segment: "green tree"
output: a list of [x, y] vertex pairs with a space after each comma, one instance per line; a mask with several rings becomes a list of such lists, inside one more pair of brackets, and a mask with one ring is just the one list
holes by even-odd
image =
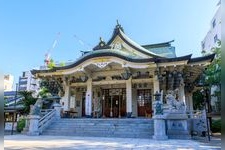
[[50, 61], [48, 65], [46, 66], [50, 69], [51, 69], [55, 67], [55, 63], [53, 59], [50, 59]]
[[[204, 73], [205, 77], [205, 82], [209, 87], [210, 90], [213, 87], [217, 87], [217, 90], [213, 91], [215, 92], [210, 94], [213, 94], [210, 96], [214, 96], [217, 97], [218, 103], [220, 105], [221, 98], [221, 41], [218, 41], [218, 42], [217, 46], [211, 49], [211, 53], [214, 53], [215, 55], [215, 57], [211, 64], [208, 66]], [[205, 55], [207, 55], [206, 53]], [[220, 107], [219, 105], [219, 109]]]
[[61, 67], [65, 66], [65, 62], [61, 62], [60, 65]]
[[199, 90], [198, 90], [194, 92], [193, 95], [193, 104], [194, 110], [202, 110], [204, 107], [204, 97], [201, 91]]
[[215, 57], [211, 64], [208, 66], [206, 72], [205, 70], [206, 79], [206, 83], [210, 85], [219, 86], [221, 85], [221, 41], [219, 41], [217, 46], [213, 48], [212, 47], [211, 53], [215, 53]]
[[42, 98], [46, 98], [51, 95], [49, 91], [46, 87], [41, 87], [40, 92], [39, 90], [38, 96], [40, 96]]
[[32, 92], [30, 91], [19, 91], [19, 93], [23, 98], [21, 102], [20, 102], [24, 107], [23, 112], [25, 115], [29, 114], [30, 110], [30, 105], [34, 105], [37, 100], [37, 98], [35, 98], [32, 96]]

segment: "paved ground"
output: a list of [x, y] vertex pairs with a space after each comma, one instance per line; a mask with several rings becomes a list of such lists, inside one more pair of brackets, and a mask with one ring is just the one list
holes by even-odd
[[4, 150], [19, 150], [17, 149], [25, 150], [67, 150], [76, 149], [83, 150], [87, 149], [89, 150], [93, 149], [95, 150], [118, 149], [116, 150], [123, 149], [121, 150], [130, 149], [136, 149], [141, 150], [145, 149], [158, 150], [215, 150], [221, 150], [221, 139], [213, 137], [209, 143], [207, 139], [195, 140], [172, 140], [158, 141], [151, 139], [144, 139], [122, 138], [113, 138], [91, 137], [82, 137], [60, 136], [29, 136], [17, 134], [18, 135], [4, 135]]

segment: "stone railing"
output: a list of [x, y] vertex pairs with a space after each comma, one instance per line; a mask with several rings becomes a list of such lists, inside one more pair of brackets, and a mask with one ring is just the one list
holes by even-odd
[[191, 135], [194, 136], [206, 136], [206, 134], [209, 130], [210, 132], [210, 128], [207, 124], [206, 111], [204, 110], [195, 110], [191, 111], [188, 111], [187, 114], [189, 119], [190, 117], [190, 127]]
[[40, 134], [41, 134], [44, 129], [49, 126], [49, 125], [55, 118], [56, 110], [54, 109], [45, 109], [47, 110], [43, 110], [41, 111], [43, 115], [43, 117], [39, 119], [38, 129]]
[[205, 110], [194, 110], [190, 111], [186, 111], [186, 112], [188, 116], [188, 118], [197, 119], [205, 119], [206, 118], [206, 114]]
[[61, 106], [60, 104], [56, 103], [54, 103], [53, 106], [54, 109], [45, 109], [39, 110], [40, 112], [38, 114], [34, 113], [29, 113], [31, 114], [26, 117], [26, 124], [24, 130], [23, 128], [23, 133], [29, 135], [38, 135], [42, 134], [42, 131], [47, 127], [48, 127], [51, 122], [56, 119], [57, 120], [61, 118], [60, 116]]

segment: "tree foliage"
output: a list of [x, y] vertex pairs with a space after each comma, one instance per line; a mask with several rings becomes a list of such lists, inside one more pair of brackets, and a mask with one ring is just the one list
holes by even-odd
[[198, 90], [194, 92], [193, 95], [193, 104], [194, 110], [202, 110], [204, 106], [204, 96], [200, 90]]
[[205, 80], [208, 85], [220, 86], [221, 84], [221, 41], [218, 41], [218, 46], [217, 46], [213, 48], [212, 47], [211, 53], [215, 53], [215, 57], [211, 64], [210, 64], [205, 72], [206, 78], [206, 80]]
[[22, 102], [21, 103], [24, 107], [23, 112], [25, 115], [29, 114], [30, 110], [30, 105], [34, 105], [37, 100], [37, 98], [35, 98], [32, 96], [32, 92], [30, 91], [19, 91], [19, 93], [22, 97], [23, 96]]
[[204, 73], [205, 79], [205, 84], [207, 84], [210, 89], [217, 89], [212, 91], [214, 92], [210, 94], [212, 95], [211, 96], [217, 97], [217, 101], [219, 110], [220, 112], [221, 92], [221, 41], [218, 41], [218, 42], [217, 46], [211, 49], [211, 53], [214, 53], [215, 55], [215, 57], [211, 64], [207, 67], [207, 71], [206, 69]]
[[55, 63], [53, 59], [50, 59], [50, 61], [48, 65], [46, 66], [50, 69], [51, 69], [55, 67]]
[[40, 92], [39, 90], [38, 96], [40, 96], [42, 98], [46, 98], [52, 94], [48, 91], [50, 90], [45, 87], [41, 87]]
[[60, 65], [61, 67], [65, 66], [65, 62], [61, 62]]

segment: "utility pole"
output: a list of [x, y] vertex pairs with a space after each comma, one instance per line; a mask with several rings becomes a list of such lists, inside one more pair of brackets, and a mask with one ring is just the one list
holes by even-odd
[[11, 135], [13, 135], [14, 125], [14, 124], [16, 120], [16, 115], [15, 117], [16, 113], [16, 105], [17, 95], [18, 83], [16, 83], [16, 91], [14, 99], [14, 105], [13, 118], [12, 127], [11, 131]]
[[[208, 114], [209, 110], [209, 104], [207, 103], [208, 101], [208, 89], [206, 88], [204, 88], [204, 103], [205, 109], [206, 123], [207, 129], [208, 141], [212, 140], [210, 138], [210, 132], [209, 129], [210, 131], [209, 123], [209, 119], [208, 121], [209, 117], [208, 116], [209, 112]], [[208, 109], [207, 107], [208, 104]]]

